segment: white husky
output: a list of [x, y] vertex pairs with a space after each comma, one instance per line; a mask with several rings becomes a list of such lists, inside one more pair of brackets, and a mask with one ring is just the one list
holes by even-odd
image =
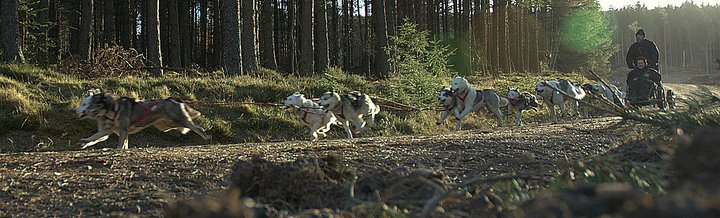
[[[588, 95], [592, 95], [598, 98], [604, 98], [613, 103], [620, 106], [624, 104], [625, 93], [621, 91], [614, 85], [609, 84], [608, 86], [599, 83], [597, 84], [583, 84], [582, 87]], [[599, 102], [593, 98], [590, 98], [589, 102], [594, 105], [601, 106], [605, 104]], [[584, 110], [585, 117], [590, 117], [589, 109], [586, 105], [583, 110]], [[617, 94], [619, 98], [615, 98], [614, 92]]]
[[[351, 122], [355, 125], [355, 129], [363, 132], [368, 130], [375, 125], [375, 117], [380, 111], [380, 107], [374, 103], [369, 96], [356, 91], [341, 95], [335, 92], [327, 92], [322, 95], [320, 99], [320, 105], [325, 109], [332, 112], [342, 124], [347, 134], [349, 139], [353, 138], [352, 132], [349, 127]], [[366, 122], [363, 118], [367, 119], [367, 124]]]
[[322, 109], [318, 104], [307, 98], [302, 94], [298, 93], [293, 93], [285, 98], [284, 105], [290, 107], [294, 107], [293, 111], [294, 113], [302, 124], [310, 128], [310, 133], [312, 137], [312, 142], [315, 142], [319, 136], [325, 137], [327, 131], [329, 131], [332, 124], [336, 122], [336, 118], [333, 113]]
[[548, 108], [548, 112], [550, 113], [552, 122], [557, 122], [557, 117], [555, 108], [556, 104], [560, 108], [563, 119], [567, 115], [567, 110], [565, 104], [567, 102], [572, 102], [573, 108], [573, 115], [579, 115], [579, 101], [569, 98], [554, 89], [563, 91], [570, 96], [576, 99], [583, 99], [586, 95], [585, 91], [580, 86], [576, 86], [567, 80], [553, 80], [551, 81], [541, 81], [536, 84], [535, 89], [538, 95], [542, 97], [545, 104]]
[[[493, 90], [487, 89], [480, 91], [476, 89], [464, 78], [459, 76], [452, 79], [450, 91], [452, 94], [452, 100], [455, 105], [454, 110], [458, 112], [453, 112], [456, 120], [456, 130], [461, 129], [461, 120], [471, 112], [476, 111], [481, 108], [485, 108], [496, 115], [498, 120], [498, 126], [503, 126], [503, 114], [499, 108], [504, 107], [508, 104], [508, 99], [501, 97]], [[442, 124], [449, 113], [449, 110], [448, 113], [443, 112], [442, 116], [438, 122], [438, 124]], [[442, 99], [447, 90], [441, 90], [439, 100], [443, 101]]]

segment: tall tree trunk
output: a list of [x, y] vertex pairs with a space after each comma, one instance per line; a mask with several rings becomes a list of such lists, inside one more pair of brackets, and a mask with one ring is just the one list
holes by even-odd
[[199, 25], [200, 25], [199, 29], [200, 33], [199, 40], [199, 50], [198, 48], [199, 59], [197, 63], [204, 68], [207, 67], [207, 53], [208, 47], [207, 38], [208, 15], [207, 13], [208, 9], [208, 5], [207, 0], [200, 0], [200, 20]]
[[105, 43], [105, 39], [104, 32], [106, 31], [104, 27], [104, 5], [102, 1], [93, 1], [93, 30], [91, 42], [91, 51], [95, 51], [101, 48]]
[[[115, 43], [116, 37], [116, 30], [115, 26], [116, 22], [115, 17], [115, 6], [114, 1], [107, 1], [102, 5], [104, 6], [103, 10], [104, 14], [103, 24], [104, 28], [104, 42], [110, 44], [111, 44]], [[127, 17], [123, 18], [120, 19], [127, 19]]]
[[239, 7], [238, 0], [224, 0], [223, 5], [223, 25], [224, 29], [223, 33], [224, 45], [223, 62], [224, 70], [227, 75], [238, 75], [242, 73], [240, 46], [240, 34], [239, 11]]
[[146, 42], [145, 44], [147, 28], [146, 30], [146, 23], [147, 1], [134, 1], [130, 6], [132, 10], [129, 12], [133, 15], [130, 22], [131, 28], [131, 36], [130, 38], [131, 42], [131, 46], [135, 48], [138, 51], [144, 54], [146, 53]]
[[346, 72], [350, 70], [351, 51], [350, 47], [353, 34], [352, 33], [352, 17], [351, 19], [352, 13], [352, 4], [351, 0], [343, 0], [343, 24], [344, 28], [343, 33], [343, 39], [344, 45], [342, 46], [343, 62], [343, 68]]
[[193, 61], [193, 54], [192, 52], [194, 47], [192, 43], [192, 11], [191, 13], [192, 4], [190, 4], [192, 0], [178, 0], [178, 17], [179, 27], [181, 30], [179, 34], [181, 43], [181, 51], [180, 55], [181, 59], [181, 63], [184, 68], [190, 66]]
[[287, 33], [288, 38], [287, 42], [289, 43], [287, 55], [288, 53], [290, 61], [288, 69], [292, 75], [297, 73], [296, 65], [297, 67], [297, 51], [295, 35], [295, 26], [297, 18], [296, 17], [296, 5], [294, 0], [288, 0], [288, 35]]
[[376, 76], [379, 78], [388, 78], [389, 65], [388, 60], [388, 56], [384, 49], [388, 46], [387, 25], [385, 14], [385, 0], [373, 0], [372, 5], [372, 16], [374, 20], [374, 25], [375, 34], [377, 38], [375, 46], [376, 58], [375, 62], [376, 66], [375, 65]]
[[300, 5], [300, 12], [299, 16], [300, 22], [300, 53], [301, 51], [300, 60], [300, 71], [302, 75], [311, 75], [315, 74], [313, 64], [314, 59], [313, 44], [313, 27], [312, 23], [313, 17], [313, 0], [299, 0]]
[[499, 49], [499, 40], [500, 34], [498, 26], [499, 20], [499, 12], [498, 12], [500, 8], [499, 4], [499, 0], [492, 0], [492, 11], [490, 15], [491, 22], [490, 23], [489, 29], [487, 32], [489, 39], [489, 45], [488, 45], [490, 65], [494, 74], [499, 70], [499, 59], [498, 55]]
[[443, 27], [442, 34], [443, 32], [443, 37], [445, 40], [448, 34], [449, 36], [449, 29], [448, 6], [448, 0], [443, 0], [442, 6], [443, 22]]
[[460, 30], [459, 14], [459, 0], [453, 0], [452, 14], [453, 22], [453, 37], [456, 38], [459, 34]]
[[507, 73], [511, 71], [510, 66], [509, 59], [510, 61], [509, 55], [508, 28], [509, 30], [508, 21], [508, 8], [509, 0], [500, 0], [500, 7], [499, 11], [500, 13], [498, 30], [500, 35], [499, 38], [499, 61], [501, 68], [500, 68], [503, 72]]
[[171, 43], [170, 36], [170, 30], [169, 21], [168, 11], [169, 7], [169, 1], [163, 0], [159, 2], [159, 16], [161, 25], [160, 26], [160, 41], [165, 43], [161, 43], [161, 53], [163, 58], [162, 62], [167, 65], [171, 62], [170, 60], [172, 55], [171, 54], [170, 41]]
[[154, 67], [150, 71], [153, 75], [158, 76], [163, 76], [163, 70], [159, 67], [163, 66], [162, 62], [161, 45], [160, 33], [159, 6], [159, 0], [147, 0], [146, 27], [147, 31], [146, 36], [147, 49], [148, 65]]
[[93, 0], [88, 0], [84, 1], [81, 1], [81, 8], [82, 12], [80, 32], [79, 38], [78, 51], [81, 59], [85, 60], [89, 60], [91, 56], [91, 52], [93, 27]]
[[330, 46], [329, 50], [330, 52], [330, 65], [336, 66], [340, 66], [340, 39], [339, 22], [340, 24], [339, 17], [339, 8], [338, 1], [332, 0], [330, 6], [330, 8], [328, 13], [330, 25], [329, 26], [329, 31], [328, 35]]
[[68, 15], [67, 14], [68, 20], [68, 31], [70, 32], [69, 41], [69, 48], [68, 48], [70, 55], [75, 57], [79, 56], [80, 52], [79, 48], [80, 36], [81, 21], [80, 2], [78, 1], [69, 1], [66, 6], [67, 11]]
[[52, 42], [48, 49], [48, 63], [56, 63], [59, 59], [60, 37], [59, 18], [58, 14], [59, 0], [52, 0], [49, 2], [48, 13], [48, 18], [50, 22], [50, 26], [48, 30], [48, 36], [50, 41]]
[[287, 71], [286, 67], [288, 62], [287, 57], [287, 51], [288, 45], [286, 33], [287, 33], [287, 16], [286, 11], [281, 9], [283, 4], [287, 7], [286, 0], [271, 0], [273, 4], [272, 6], [273, 14], [274, 26], [273, 30], [274, 36], [273, 40], [274, 44], [275, 53], [276, 69], [280, 69], [283, 68]]
[[222, 41], [222, 24], [221, 11], [222, 9], [221, 0], [212, 0], [212, 21], [213, 25], [212, 32], [212, 38], [213, 42], [212, 47], [213, 47], [212, 52], [209, 63], [212, 69], [216, 69], [222, 65], [222, 56], [223, 50], [222, 48], [224, 43]]
[[255, 73], [258, 71], [256, 49], [257, 39], [255, 33], [255, 0], [242, 0], [242, 32], [241, 36], [242, 44], [241, 46], [242, 50], [242, 58], [243, 70], [248, 73]]
[[320, 73], [325, 73], [329, 65], [329, 51], [328, 32], [327, 23], [326, 4], [325, 0], [315, 0], [315, 11], [314, 15], [315, 27], [315, 34], [314, 32], [315, 40], [315, 72]]
[[[396, 0], [386, 0], [385, 4], [386, 8], [387, 31], [388, 37], [392, 36], [396, 36], [397, 23], [396, 12], [397, 4]], [[395, 74], [397, 70], [397, 66], [394, 64], [389, 66], [389, 70], [388, 74]], [[395, 41], [391, 39], [388, 39], [388, 46], [395, 46]], [[388, 65], [390, 61], [389, 62], [390, 57], [395, 57], [395, 52], [391, 51], [388, 58]], [[429, 17], [434, 17], [435, 13], [428, 13]], [[431, 30], [433, 26], [431, 21], [429, 24]], [[433, 5], [429, 5], [428, 8], [435, 8], [431, 6]], [[432, 38], [432, 34], [430, 37]]]
[[131, 38], [137, 37], [133, 33], [135, 29], [135, 22], [131, 22], [130, 4], [129, 0], [118, 0], [115, 8], [117, 11], [116, 24], [119, 44], [125, 48], [131, 48], [132, 44]]
[[4, 46], [3, 53], [3, 61], [6, 63], [16, 62], [19, 63], [26, 63], [20, 47], [18, 43], [18, 23], [19, 23], [17, 10], [18, 6], [18, 0], [2, 0], [0, 7], [2, 12], [2, 45]]
[[[48, 41], [47, 33], [48, 31], [47, 25], [49, 24], [48, 20], [50, 5], [50, 0], [40, 0], [36, 7], [38, 10], [36, 16], [36, 22], [44, 26], [40, 27], [35, 27], [34, 31], [37, 37], [37, 42], [43, 45], [37, 51], [36, 58], [36, 62], [40, 64], [48, 64], [47, 52], [48, 47], [46, 46]], [[2, 48], [1, 43], [0, 44], [0, 48]]]
[[[470, 35], [468, 31], [470, 28], [469, 22], [471, 13], [470, 12], [471, 0], [462, 0], [463, 5], [462, 3], [461, 23], [462, 29], [465, 36], [469, 36]], [[467, 37], [466, 37], [462, 40], [466, 40], [469, 38]]]
[[[369, 9], [370, 0], [364, 0], [363, 2], [364, 14], [366, 15], [361, 22], [364, 23], [362, 30], [363, 35], [362, 42], [370, 42], [371, 40], [372, 31], [371, 26], [373, 21], [367, 17], [371, 13]], [[365, 74], [369, 76], [371, 75], [372, 62], [371, 57], [372, 53], [369, 51], [373, 47], [369, 44], [362, 54], [363, 66], [362, 66], [365, 71]]]
[[178, 1], [174, 0], [168, 2], [168, 24], [170, 32], [169, 37], [169, 55], [169, 59], [168, 66], [175, 67], [181, 67], [182, 65], [181, 55], [182, 51], [180, 41], [181, 41], [179, 17], [179, 7]]
[[277, 69], [277, 65], [276, 61], [275, 52], [273, 32], [275, 27], [273, 19], [273, 9], [272, 0], [262, 0], [260, 7], [261, 7], [259, 23], [260, 29], [260, 65], [267, 68], [272, 69]]

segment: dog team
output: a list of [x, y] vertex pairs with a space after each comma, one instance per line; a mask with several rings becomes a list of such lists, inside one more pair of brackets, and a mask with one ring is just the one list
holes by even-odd
[[[119, 136], [118, 149], [127, 149], [129, 135], [151, 126], [163, 131], [177, 130], [184, 134], [191, 130], [206, 140], [212, 139], [204, 129], [194, 123], [194, 120], [202, 114], [176, 98], [141, 100], [125, 97], [116, 97], [97, 89], [87, 91], [85, 97], [74, 111], [80, 119], [95, 119], [99, 130], [91, 136], [79, 140], [78, 144], [83, 149], [108, 139], [109, 135], [114, 133]], [[352, 125], [360, 134], [369, 130], [375, 125], [375, 118], [381, 109], [368, 95], [355, 91], [345, 94], [327, 91], [316, 102], [299, 93], [293, 93], [284, 99], [283, 104], [292, 109], [299, 122], [310, 129], [311, 143], [316, 141], [320, 137], [324, 137], [333, 124], [342, 126], [349, 139], [353, 139]], [[502, 107], [507, 107], [507, 115], [515, 114], [515, 126], [521, 126], [522, 111], [543, 107], [537, 100], [536, 96], [528, 92], [523, 92], [516, 88], [508, 88], [506, 97], [502, 97], [493, 89], [478, 90], [464, 78], [459, 76], [451, 79], [451, 87], [440, 89], [438, 98], [441, 114], [436, 124], [441, 126], [450, 114], [455, 118], [455, 130], [462, 129], [461, 120], [471, 113], [483, 108], [497, 117], [498, 126], [504, 125]], [[563, 119], [567, 114], [566, 102], [573, 106], [572, 115], [579, 115], [579, 101], [589, 94], [621, 105], [625, 95], [614, 85], [592, 84], [576, 85], [567, 80], [539, 81], [535, 86], [535, 90], [546, 106], [553, 122], [558, 122], [555, 106], [559, 107]], [[584, 116], [589, 118], [589, 112], [585, 107]], [[613, 91], [619, 95], [619, 99], [614, 97]]]

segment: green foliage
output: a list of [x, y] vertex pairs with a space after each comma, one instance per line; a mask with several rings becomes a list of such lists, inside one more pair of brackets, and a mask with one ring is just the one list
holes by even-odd
[[588, 5], [571, 11], [567, 16], [563, 18], [558, 34], [561, 41], [557, 59], [557, 66], [558, 70], [565, 72], [577, 71], [583, 69], [595, 69], [600, 72], [610, 72], [610, 58], [617, 49], [612, 43], [612, 34], [615, 29], [609, 20], [607, 15], [600, 11], [600, 7], [596, 4], [590, 4]]
[[454, 50], [450, 50], [448, 46], [444, 45], [438, 41], [429, 39], [429, 33], [426, 31], [418, 31], [417, 25], [406, 18], [398, 28], [397, 35], [389, 37], [394, 43], [388, 47], [386, 52], [390, 53], [390, 62], [396, 69], [395, 76], [447, 76], [450, 72], [447, 61], [454, 52]]
[[419, 102], [421, 107], [432, 107], [435, 103], [436, 95], [428, 95], [428, 93], [435, 93], [443, 86], [439, 85], [450, 78], [451, 74], [448, 62], [449, 57], [453, 55], [454, 51], [449, 49], [449, 46], [443, 44], [439, 41], [429, 39], [429, 33], [426, 31], [418, 31], [417, 25], [406, 18], [398, 28], [397, 36], [391, 36], [391, 40], [395, 43], [388, 47], [387, 51], [390, 55], [390, 61], [395, 71], [388, 80], [380, 85], [380, 92], [387, 96], [396, 96], [395, 101], [406, 102]]
[[22, 44], [23, 54], [29, 63], [46, 63], [47, 59], [46, 55], [49, 47], [53, 46], [55, 42], [52, 41], [47, 35], [47, 30], [50, 26], [58, 24], [47, 21], [40, 21], [38, 17], [40, 13], [47, 13], [48, 8], [43, 8], [37, 7], [41, 4], [39, 0], [18, 0], [18, 10], [19, 25], [21, 30], [28, 30], [23, 32]]

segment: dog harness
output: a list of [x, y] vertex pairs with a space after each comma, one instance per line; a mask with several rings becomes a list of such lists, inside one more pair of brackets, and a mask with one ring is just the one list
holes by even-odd
[[455, 103], [454, 105], [453, 103], [451, 107], [446, 106], [448, 105], [443, 105], [444, 110], [445, 109], [444, 111], [450, 111], [456, 107]]
[[[145, 112], [142, 116], [137, 119], [129, 124], [132, 126], [134, 126], [141, 122], [145, 119], [150, 116], [153, 111], [152, 108], [158, 105], [161, 102], [155, 101], [154, 101], [152, 105], [152, 107], [148, 107], [147, 104], [142, 104], [146, 111]], [[116, 115], [117, 117], [117, 114]]]
[[[306, 119], [307, 119], [307, 115], [309, 114], [313, 114], [317, 115], [317, 113], [310, 112], [309, 110], [305, 109], [298, 108], [298, 109], [303, 111], [303, 117], [302, 115], [301, 120], [303, 123], [310, 124]], [[324, 117], [323, 118], [324, 120]]]
[[458, 96], [459, 100], [463, 102], [465, 102], [465, 98], [466, 100], [468, 93], [469, 95], [469, 90], [466, 90], [464, 96], [462, 97]]

